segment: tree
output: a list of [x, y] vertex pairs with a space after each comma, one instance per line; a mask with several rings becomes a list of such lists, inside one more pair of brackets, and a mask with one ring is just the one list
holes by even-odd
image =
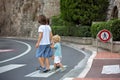
[[60, 6], [61, 12], [61, 16], [63, 19], [64, 20], [68, 22], [74, 22], [72, 23], [76, 24], [91, 25], [92, 21], [102, 21], [106, 19], [106, 14], [107, 16], [106, 12], [109, 4], [109, 1], [107, 0], [60, 0], [60, 2], [61, 8]]

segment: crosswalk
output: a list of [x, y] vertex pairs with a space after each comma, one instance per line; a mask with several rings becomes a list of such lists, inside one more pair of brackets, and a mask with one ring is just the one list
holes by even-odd
[[[46, 73], [43, 73], [38, 70], [36, 71], [31, 73], [25, 76], [26, 77], [48, 77], [55, 73], [55, 71]], [[55, 67], [52, 65], [50, 65], [50, 69], [53, 69]]]
[[25, 64], [11, 64], [7, 65], [0, 67], [0, 73], [2, 73], [13, 70], [14, 69], [19, 68], [25, 66]]
[[75, 78], [65, 78], [62, 80], [73, 80]]
[[[54, 74], [59, 71], [61, 70], [59, 69], [58, 69], [55, 71], [53, 70], [54, 66], [55, 65], [50, 65], [50, 69], [52, 70], [54, 71], [52, 71], [45, 73], [40, 72], [39, 70], [29, 73], [23, 77], [48, 77]], [[10, 71], [15, 70], [13, 69], [18, 69], [22, 67], [26, 66], [26, 64], [10, 64], [0, 67], [0, 74]], [[62, 66], [66, 68], [68, 66], [66, 65]]]
[[[43, 73], [39, 71], [39, 70], [31, 73], [25, 76], [26, 77], [48, 77], [54, 74], [59, 71], [61, 70], [59, 69], [58, 68], [55, 72], [53, 69], [54, 67], [54, 65], [50, 65], [50, 69], [53, 70], [53, 71], [51, 71], [47, 73]], [[62, 66], [65, 68], [68, 66], [66, 65]]]
[[[103, 66], [103, 68], [101, 74], [119, 74], [120, 72], [120, 65], [107, 65]], [[38, 78], [42, 77], [46, 78], [54, 74], [59, 71], [61, 70], [59, 69], [58, 68], [55, 72], [54, 70], [47, 73], [43, 73], [38, 70], [36, 72], [36, 70], [30, 73], [29, 73], [23, 77], [38, 77]], [[0, 74], [10, 71], [12, 71], [12, 70], [21, 68], [27, 66], [26, 64], [7, 64], [9, 65], [1, 66], [0, 69]], [[72, 78], [67, 77], [69, 78], [65, 77], [67, 78], [62, 79], [65, 80], [72, 80], [75, 78], [70, 77]], [[50, 65], [50, 66], [51, 71], [54, 67], [54, 65]], [[64, 65], [65, 69], [67, 66], [68, 65]]]
[[101, 73], [104, 74], [119, 74], [120, 72], [120, 65], [119, 64], [117, 65], [104, 65]]

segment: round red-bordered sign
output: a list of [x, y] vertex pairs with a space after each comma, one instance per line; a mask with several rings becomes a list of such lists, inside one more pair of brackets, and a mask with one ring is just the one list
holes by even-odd
[[106, 42], [110, 40], [111, 36], [111, 35], [110, 31], [109, 31], [105, 29], [104, 29], [100, 31], [99, 31], [98, 35], [99, 39], [103, 42]]

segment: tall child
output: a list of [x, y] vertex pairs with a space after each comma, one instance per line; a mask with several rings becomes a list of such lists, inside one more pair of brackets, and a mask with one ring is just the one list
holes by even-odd
[[42, 25], [40, 25], [38, 30], [39, 34], [38, 39], [36, 45], [37, 50], [36, 54], [36, 58], [37, 57], [40, 64], [40, 67], [39, 67], [42, 72], [46, 72], [50, 71], [50, 67], [49, 58], [52, 51], [50, 45], [52, 37], [52, 33], [51, 28], [49, 25], [46, 25], [46, 17], [44, 15], [40, 15], [38, 18], [38, 22]]

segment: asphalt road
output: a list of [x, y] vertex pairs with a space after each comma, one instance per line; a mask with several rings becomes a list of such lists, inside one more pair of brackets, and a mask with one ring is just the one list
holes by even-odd
[[[35, 70], [35, 68], [40, 65], [39, 64], [36, 57], [35, 56], [36, 49], [35, 46], [36, 41], [34, 40], [15, 39], [7, 38], [0, 38], [0, 80], [58, 80], [60, 79], [72, 69], [83, 59], [84, 59], [85, 55], [74, 49], [66, 46], [64, 45], [62, 45], [62, 52], [63, 58], [62, 63], [67, 66], [67, 69], [63, 72], [59, 72], [59, 71], [55, 73], [54, 72], [50, 73], [38, 73], [40, 72]], [[50, 60], [50, 64], [53, 65], [53, 62], [51, 58]]]

